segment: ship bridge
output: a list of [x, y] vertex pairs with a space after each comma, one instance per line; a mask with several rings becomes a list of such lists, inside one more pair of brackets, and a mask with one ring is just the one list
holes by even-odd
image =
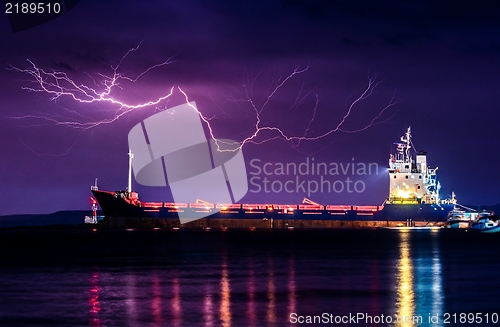
[[[390, 155], [389, 162], [389, 167], [390, 185], [388, 203], [397, 204], [419, 204], [423, 203], [434, 204], [439, 203], [439, 192], [440, 186], [437, 180], [436, 172], [438, 168], [429, 168], [427, 165], [427, 153], [423, 151], [416, 153], [411, 140], [411, 129], [409, 126], [406, 132], [401, 138], [399, 142], [394, 143], [395, 147], [394, 153]], [[415, 152], [416, 154], [415, 159], [411, 154]]]

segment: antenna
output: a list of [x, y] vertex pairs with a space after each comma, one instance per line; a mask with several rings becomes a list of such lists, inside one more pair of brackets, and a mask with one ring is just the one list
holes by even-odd
[[133, 154], [130, 148], [128, 153], [129, 157], [129, 166], [128, 183], [128, 189], [127, 187], [128, 192], [132, 192], [132, 163], [134, 155]]
[[411, 161], [411, 157], [409, 152], [411, 148], [411, 127], [409, 126], [404, 136], [401, 137], [401, 141], [404, 143], [400, 143], [400, 151], [402, 155], [404, 150], [404, 153], [403, 158], [404, 162], [409, 162]]

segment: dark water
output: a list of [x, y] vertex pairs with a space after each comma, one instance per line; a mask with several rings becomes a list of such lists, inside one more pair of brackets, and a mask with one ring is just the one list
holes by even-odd
[[457, 326], [466, 323], [500, 325], [500, 304], [498, 293], [500, 286], [499, 236], [447, 230], [427, 231], [381, 230], [296, 230], [291, 231], [122, 231], [61, 231], [41, 230], [0, 232], [0, 326], [293, 326], [303, 319], [320, 319], [332, 325], [351, 326]]

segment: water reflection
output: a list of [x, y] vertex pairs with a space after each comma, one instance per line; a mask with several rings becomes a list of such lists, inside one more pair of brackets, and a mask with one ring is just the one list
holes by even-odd
[[400, 255], [398, 263], [397, 288], [397, 312], [396, 312], [398, 319], [396, 326], [405, 326], [412, 325], [412, 322], [407, 319], [414, 316], [415, 310], [413, 284], [414, 278], [413, 273], [413, 269], [410, 254], [410, 244], [409, 240], [410, 234], [408, 231], [401, 231], [400, 236], [401, 236], [400, 249]]
[[250, 257], [249, 260], [248, 284], [248, 301], [247, 310], [248, 326], [256, 326], [256, 309], [255, 296], [256, 288], [255, 290], [256, 285], [255, 276], [255, 266], [253, 257]]
[[[432, 267], [432, 315], [437, 315], [440, 321], [443, 314], [443, 300], [442, 281], [441, 266], [439, 249], [436, 244], [436, 250], [433, 257], [432, 262], [433, 262]], [[436, 325], [437, 326], [442, 326], [441, 322]]]
[[173, 295], [171, 303], [172, 313], [172, 325], [175, 326], [180, 326], [182, 322], [182, 315], [180, 285], [179, 276], [178, 278], [177, 273], [175, 273], [172, 284], [172, 291]]
[[[439, 247], [437, 240], [437, 232], [430, 235], [432, 239], [430, 243], [426, 242], [417, 243], [416, 248], [412, 249], [410, 240], [411, 236], [411, 231], [401, 231], [400, 236], [400, 256], [398, 261], [396, 314], [399, 319], [395, 322], [395, 326], [419, 326], [423, 325], [442, 326], [443, 300], [441, 267]], [[437, 314], [439, 321], [433, 321], [431, 325], [429, 320], [431, 316], [435, 317]], [[413, 258], [410, 250], [413, 250]]]
[[203, 307], [205, 326], [209, 327], [214, 326], [213, 311], [214, 310], [213, 305], [213, 301], [212, 288], [210, 284], [205, 285], [205, 291]]
[[288, 270], [289, 274], [288, 283], [288, 314], [293, 313], [298, 311], [296, 311], [297, 303], [296, 305], [297, 297], [296, 292], [295, 271], [295, 263], [294, 258], [291, 254], [291, 256], [288, 263]]
[[371, 281], [370, 288], [371, 286], [372, 296], [370, 302], [370, 315], [373, 316], [380, 314], [381, 310], [380, 300], [380, 296], [378, 292], [381, 286], [379, 281], [380, 279], [379, 265], [378, 260], [372, 260], [371, 265], [371, 277], [372, 275]]
[[157, 270], [154, 270], [152, 278], [152, 302], [151, 306], [154, 326], [162, 326], [162, 301], [160, 281], [159, 275]]
[[[416, 305], [417, 312], [423, 316], [424, 316], [428, 323], [429, 315], [434, 316], [438, 315], [440, 321], [443, 313], [443, 296], [442, 285], [441, 264], [439, 246], [437, 239], [437, 235], [433, 233], [431, 242], [420, 248], [415, 261], [415, 269], [416, 281], [415, 288], [416, 292], [419, 296]], [[442, 324], [434, 320], [433, 326], [442, 326]]]
[[[318, 315], [329, 310], [334, 314], [343, 314], [347, 312], [368, 312], [372, 317], [391, 314], [401, 318], [393, 321], [392, 326], [429, 326], [429, 314], [433, 317], [438, 315], [440, 322], [431, 326], [442, 326], [442, 316], [444, 309], [441, 255], [438, 233], [409, 230], [391, 235], [387, 248], [396, 249], [367, 257], [365, 252], [358, 256], [358, 248], [343, 247], [341, 251], [331, 251], [327, 260], [316, 247], [310, 252], [306, 252], [307, 262], [298, 251], [283, 252], [261, 251], [267, 255], [234, 255], [224, 249], [214, 257], [214, 261], [190, 262], [184, 266], [156, 266], [131, 272], [131, 268], [109, 272], [95, 270], [90, 275], [86, 274], [85, 286], [88, 314], [89, 326], [100, 326], [105, 324], [111, 314], [118, 314], [124, 325], [135, 326], [163, 326], [203, 325], [208, 327], [221, 326], [241, 326], [282, 325], [289, 322], [290, 313]], [[391, 284], [396, 286], [396, 294], [387, 291]], [[122, 299], [119, 305], [113, 303], [114, 299]], [[312, 266], [305, 269], [304, 261]], [[113, 290], [117, 293], [105, 294]], [[104, 307], [102, 298], [106, 299]]]
[[227, 256], [226, 253], [223, 257], [222, 270], [222, 275], [220, 283], [221, 288], [220, 293], [221, 297], [220, 312], [220, 319], [222, 323], [222, 326], [227, 327], [231, 326], [230, 297], [230, 285], [229, 281], [228, 270]]
[[98, 284], [99, 280], [99, 272], [95, 272], [91, 274], [90, 283], [90, 288], [88, 293], [89, 297], [88, 304], [89, 302], [89, 313], [90, 317], [89, 326], [96, 327], [101, 326], [101, 321], [99, 317], [99, 313], [101, 310], [101, 305], [99, 299], [100, 292], [101, 290]]
[[267, 322], [275, 324], [276, 320], [275, 305], [276, 300], [275, 297], [275, 293], [274, 268], [274, 261], [272, 257], [269, 257], [268, 265], [269, 265], [268, 271], [267, 290], [268, 305], [267, 312]]
[[133, 326], [137, 324], [137, 320], [138, 316], [137, 309], [138, 305], [136, 301], [136, 288], [137, 290], [136, 281], [136, 276], [132, 273], [128, 272], [125, 276], [126, 284], [125, 288], [126, 298], [125, 302], [127, 311], [127, 321]]

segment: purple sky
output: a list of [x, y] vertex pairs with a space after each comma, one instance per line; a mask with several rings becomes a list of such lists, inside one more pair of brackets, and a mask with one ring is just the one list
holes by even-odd
[[[366, 89], [368, 78], [378, 74], [379, 85], [372, 96], [357, 105], [343, 127], [347, 130], [354, 130], [364, 126], [379, 114], [395, 94], [396, 105], [384, 112], [373, 127], [358, 133], [337, 133], [313, 142], [302, 142], [297, 148], [281, 140], [245, 145], [243, 151], [247, 163], [256, 158], [263, 162], [303, 162], [309, 154], [317, 162], [348, 162], [379, 163], [379, 175], [357, 177], [365, 183], [367, 189], [359, 194], [318, 192], [309, 198], [325, 204], [381, 204], [387, 195], [388, 180], [384, 173], [392, 145], [411, 124], [415, 148], [428, 151], [429, 166], [438, 166], [443, 196], [455, 191], [460, 202], [466, 204], [495, 204], [500, 202], [498, 189], [500, 153], [497, 149], [500, 94], [500, 24], [497, 7], [482, 1], [410, 1], [247, 1], [112, 1], [82, 0], [72, 9], [54, 21], [13, 34], [6, 14], [0, 17], [1, 46], [0, 61], [4, 67], [0, 75], [0, 150], [0, 181], [2, 188], [0, 215], [19, 213], [47, 213], [61, 210], [90, 208], [90, 186], [97, 176], [100, 189], [125, 189], [127, 182], [127, 134], [134, 125], [158, 111], [184, 102], [180, 92], [158, 105], [134, 110], [114, 122], [83, 130], [40, 119], [48, 115], [60, 122], [77, 119], [88, 122], [111, 117], [119, 107], [108, 103], [80, 104], [65, 96], [53, 101], [49, 94], [29, 92], [21, 88], [36, 86], [29, 76], [8, 69], [10, 65], [20, 68], [30, 68], [27, 58], [43, 69], [63, 71], [79, 83], [96, 86], [101, 74], [109, 75], [125, 53], [140, 44], [140, 48], [125, 59], [119, 69], [120, 73], [135, 77], [149, 67], [173, 57], [171, 64], [153, 69], [133, 83], [124, 81], [113, 96], [130, 104], [153, 100], [168, 92], [173, 85], [181, 87], [204, 115], [211, 118], [216, 137], [241, 140], [253, 133], [255, 114], [244, 99], [247, 90], [254, 102], [262, 104], [275, 86], [298, 67], [310, 69], [287, 82], [275, 95], [262, 112], [263, 125], [280, 127], [291, 135], [303, 135], [313, 114], [316, 98], [318, 103], [315, 119], [309, 126], [308, 136], [320, 135], [338, 124], [350, 103]], [[300, 203], [305, 193], [249, 193], [241, 202]], [[135, 185], [143, 201], [169, 201], [169, 190]], [[258, 141], [277, 135], [262, 133]], [[294, 107], [297, 98], [303, 99]]]

